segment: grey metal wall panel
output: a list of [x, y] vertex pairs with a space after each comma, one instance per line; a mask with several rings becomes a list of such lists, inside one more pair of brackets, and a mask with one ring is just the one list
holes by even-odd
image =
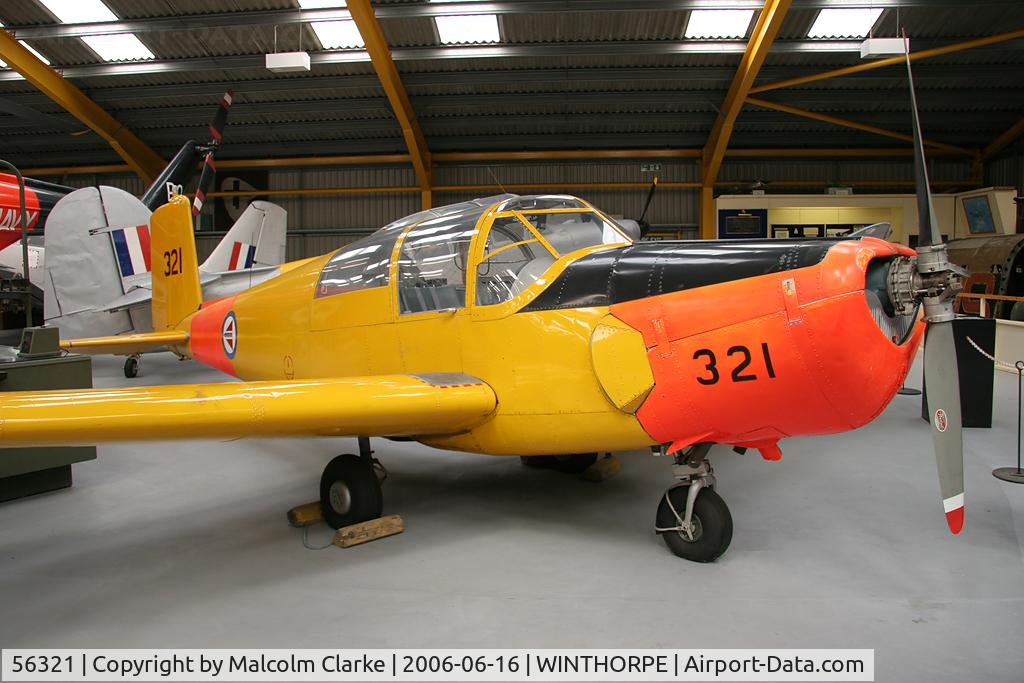
[[986, 185], [1016, 187], [1020, 193], [1024, 194], [1024, 152], [1018, 152], [995, 160], [986, 165], [985, 179]]

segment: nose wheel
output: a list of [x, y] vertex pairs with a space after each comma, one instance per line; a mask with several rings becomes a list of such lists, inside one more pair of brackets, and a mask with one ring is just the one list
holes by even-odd
[[693, 561], [705, 563], [713, 561], [723, 554], [731, 542], [733, 527], [731, 515], [725, 503], [714, 489], [716, 483], [710, 463], [705, 459], [711, 444], [699, 444], [676, 456], [673, 475], [680, 481], [665, 492], [658, 506], [655, 528], [671, 551], [679, 557]]
[[124, 376], [129, 379], [137, 377], [139, 373], [140, 359], [140, 355], [131, 355], [125, 361], [123, 370], [124, 372]]

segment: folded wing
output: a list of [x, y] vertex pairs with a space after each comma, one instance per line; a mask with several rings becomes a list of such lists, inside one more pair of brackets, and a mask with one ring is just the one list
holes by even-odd
[[152, 387], [0, 393], [0, 446], [29, 446], [86, 444], [121, 441], [213, 438], [218, 439], [303, 435], [352, 436], [409, 436], [460, 433], [486, 420], [497, 404], [492, 388], [474, 377], [450, 373], [430, 373], [419, 375], [392, 375], [306, 380], [173, 385]]

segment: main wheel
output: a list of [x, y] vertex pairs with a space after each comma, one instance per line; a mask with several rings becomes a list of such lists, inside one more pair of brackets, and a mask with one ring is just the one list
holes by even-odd
[[347, 454], [337, 456], [328, 463], [323, 472], [320, 484], [320, 502], [323, 518], [331, 527], [335, 529], [380, 517], [382, 510], [382, 491], [374, 469], [368, 462], [355, 455]]
[[139, 371], [139, 359], [134, 356], [129, 356], [124, 363], [124, 374], [126, 378], [137, 378]]
[[[690, 541], [681, 532], [673, 531], [661, 532], [662, 538], [673, 553], [681, 558], [704, 563], [713, 561], [723, 554], [731, 542], [733, 527], [731, 515], [724, 501], [714, 490], [705, 487], [699, 493], [695, 501], [692, 519], [694, 527], [694, 540]], [[679, 522], [669, 506], [666, 496], [671, 499], [671, 504], [682, 518], [685, 513], [688, 487], [680, 486], [669, 490], [663, 497], [657, 511], [656, 526], [660, 528], [678, 527]]]
[[521, 456], [521, 462], [528, 467], [551, 469], [561, 472], [573, 474], [580, 474], [597, 461], [598, 453], [587, 453], [585, 454], [561, 455]]

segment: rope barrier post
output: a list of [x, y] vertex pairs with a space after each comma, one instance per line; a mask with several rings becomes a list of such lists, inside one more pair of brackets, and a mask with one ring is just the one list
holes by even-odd
[[1024, 484], [1024, 470], [1022, 470], [1021, 449], [1022, 393], [1022, 382], [1024, 382], [1024, 361], [1018, 361], [1014, 364], [1018, 374], [1018, 418], [1017, 441], [1017, 464], [1016, 468], [1010, 467], [996, 468], [993, 472], [993, 476], [1001, 480], [1013, 483]]

